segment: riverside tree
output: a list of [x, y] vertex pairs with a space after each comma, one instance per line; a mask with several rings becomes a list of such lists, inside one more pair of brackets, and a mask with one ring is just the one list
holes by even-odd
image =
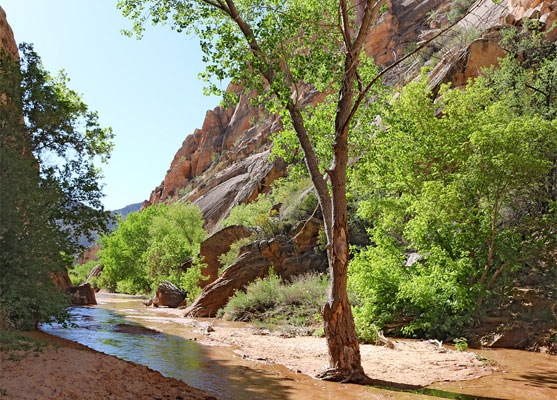
[[[117, 6], [134, 22], [133, 31], [140, 37], [148, 20], [154, 24], [168, 24], [177, 31], [195, 35], [199, 38], [207, 68], [202, 76], [208, 83], [207, 92], [224, 95], [225, 100], [231, 100], [237, 92], [221, 90], [211, 79], [231, 79], [233, 84], [252, 95], [252, 104], [264, 104], [270, 111], [280, 113], [299, 142], [307, 170], [316, 190], [324, 219], [328, 258], [331, 275], [331, 287], [328, 301], [323, 308], [324, 329], [329, 348], [329, 368], [320, 375], [323, 379], [363, 383], [372, 381], [364, 374], [350, 305], [347, 296], [347, 271], [349, 256], [346, 193], [346, 174], [350, 146], [349, 134], [355, 125], [355, 116], [362, 108], [379, 78], [386, 70], [379, 72], [363, 51], [365, 40], [374, 21], [386, 10], [382, 1], [363, 1], [356, 5], [345, 0], [177, 0], [121, 0]], [[322, 112], [326, 117], [320, 124], [311, 122], [311, 116], [315, 110], [303, 101], [303, 94], [312, 88], [329, 95], [329, 112]], [[321, 157], [321, 144], [326, 148], [330, 158]]]
[[99, 182], [100, 171], [95, 165], [96, 159], [107, 160], [112, 148], [112, 134], [110, 128], [100, 128], [96, 112], [90, 112], [77, 93], [67, 87], [68, 78], [62, 73], [54, 78], [43, 68], [40, 59], [30, 45], [22, 44], [20, 48], [21, 60], [15, 60], [2, 49], [0, 53], [0, 196], [1, 223], [0, 228], [0, 325], [21, 329], [30, 328], [40, 320], [65, 319], [64, 311], [68, 303], [63, 294], [54, 287], [51, 275], [62, 271], [79, 249], [78, 237], [105, 229], [110, 218], [100, 202], [102, 194]]
[[198, 281], [203, 278], [201, 271], [202, 264], [196, 261], [185, 273], [179, 266], [199, 253], [201, 243], [206, 235], [203, 226], [202, 214], [198, 207], [190, 204], [177, 203], [172, 205], [158, 204], [147, 208], [143, 211], [129, 214], [126, 219], [118, 224], [118, 229], [107, 235], [101, 235], [101, 249], [98, 254], [99, 261], [104, 267], [100, 285], [109, 289], [132, 294], [145, 294], [156, 290], [161, 280], [169, 280], [188, 292], [188, 301], [193, 301], [200, 292]]

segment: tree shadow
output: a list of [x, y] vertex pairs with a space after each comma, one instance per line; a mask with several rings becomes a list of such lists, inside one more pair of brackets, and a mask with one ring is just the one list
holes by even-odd
[[461, 393], [453, 392], [437, 389], [432, 389], [423, 387], [419, 388], [404, 388], [404, 386], [412, 386], [410, 385], [401, 385], [399, 384], [396, 386], [372, 385], [373, 387], [384, 390], [389, 390], [397, 392], [401, 392], [413, 394], [417, 394], [440, 398], [458, 400], [506, 400], [502, 398], [485, 397], [483, 396], [472, 395]]
[[522, 374], [520, 376], [521, 379], [507, 378], [510, 380], [520, 382], [526, 381], [527, 385], [542, 388], [548, 388], [553, 390], [557, 390], [557, 369], [552, 371], [540, 371], [532, 373]]

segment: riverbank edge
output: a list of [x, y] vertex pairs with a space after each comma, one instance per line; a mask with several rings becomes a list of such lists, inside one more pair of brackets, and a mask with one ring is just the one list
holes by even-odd
[[[52, 345], [43, 348], [39, 356], [25, 355], [19, 359], [2, 358], [3, 367], [0, 372], [0, 386], [3, 390], [0, 394], [0, 399], [16, 399], [37, 398], [36, 388], [40, 386], [43, 394], [42, 398], [62, 398], [85, 399], [91, 398], [91, 386], [94, 380], [82, 379], [88, 376], [87, 372], [77, 378], [77, 374], [64, 373], [63, 367], [79, 361], [74, 358], [80, 354], [74, 351], [84, 352], [94, 359], [102, 368], [103, 379], [99, 379], [103, 387], [98, 387], [98, 381], [94, 389], [101, 392], [108, 392], [112, 396], [104, 398], [124, 399], [131, 398], [138, 400], [158, 398], [163, 399], [172, 399], [219, 400], [216, 395], [193, 387], [178, 379], [166, 377], [159, 372], [148, 367], [97, 351], [79, 343], [61, 338], [41, 331], [20, 331], [14, 333]], [[63, 392], [69, 381], [71, 385], [71, 394]], [[135, 393], [129, 391], [129, 386], [132, 381], [135, 386]], [[159, 392], [160, 397], [148, 392], [150, 388]], [[24, 384], [15, 382], [18, 377], [24, 377]], [[47, 377], [41, 373], [37, 373], [37, 368], [49, 373]], [[60, 367], [58, 371], [51, 366], [48, 362]], [[50, 396], [43, 397], [45, 393], [56, 393]], [[86, 369], [90, 365], [82, 365], [82, 370]], [[93, 378], [94, 372], [90, 372], [90, 377]], [[141, 380], [134, 380], [135, 377], [141, 377]]]

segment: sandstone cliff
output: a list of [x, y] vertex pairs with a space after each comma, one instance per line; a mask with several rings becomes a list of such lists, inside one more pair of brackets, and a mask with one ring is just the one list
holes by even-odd
[[9, 54], [13, 56], [14, 58], [19, 59], [18, 51], [17, 46], [12, 29], [11, 28], [7, 21], [6, 14], [3, 8], [0, 5], [0, 49], [4, 49]]
[[[186, 138], [176, 154], [164, 179], [144, 203], [143, 208], [160, 202], [181, 201], [190, 201], [200, 206], [206, 221], [206, 227], [211, 233], [217, 231], [220, 223], [235, 205], [253, 200], [259, 193], [266, 192], [273, 180], [285, 174], [285, 164], [279, 161], [271, 163], [268, 158], [272, 144], [269, 139], [272, 133], [282, 128], [276, 116], [268, 114], [263, 110], [250, 106], [247, 96], [242, 95], [237, 106], [227, 109], [219, 107], [207, 112], [202, 128], [196, 130]], [[441, 38], [429, 44], [422, 54], [399, 65], [386, 79], [389, 84], [401, 83], [416, 76], [422, 66], [435, 66], [432, 74], [433, 88], [438, 88], [442, 83], [451, 82], [456, 86], [463, 85], [469, 79], [477, 76], [481, 67], [495, 64], [504, 53], [497, 45], [497, 31], [502, 25], [520, 25], [525, 18], [535, 18], [548, 28], [556, 19], [557, 3], [538, 0], [509, 0], [496, 4], [489, 0], [479, 0], [473, 5], [474, 11]], [[381, 66], [387, 66], [399, 59], [408, 51], [437, 34], [441, 29], [450, 25], [448, 15], [458, 2], [442, 0], [388, 0], [387, 5], [390, 9], [380, 17], [371, 30], [366, 43], [366, 50]], [[304, 102], [318, 101], [319, 97], [315, 91], [306, 89], [303, 98]], [[546, 35], [554, 39], [557, 35], [557, 28]], [[237, 89], [231, 86], [229, 90]]]

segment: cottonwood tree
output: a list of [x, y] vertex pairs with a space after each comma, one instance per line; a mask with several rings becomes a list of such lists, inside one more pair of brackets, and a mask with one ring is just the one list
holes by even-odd
[[[146, 22], [157, 24], [168, 24], [177, 31], [195, 35], [199, 38], [207, 68], [202, 76], [208, 83], [206, 90], [210, 93], [221, 94], [228, 100], [234, 97], [234, 91], [222, 91], [211, 79], [231, 79], [233, 83], [252, 95], [252, 104], [264, 104], [270, 111], [282, 113], [283, 123], [290, 124], [299, 142], [307, 169], [317, 193], [324, 220], [331, 285], [329, 299], [323, 309], [324, 328], [329, 350], [329, 368], [320, 375], [324, 379], [362, 383], [371, 381], [363, 371], [351, 308], [347, 296], [347, 271], [349, 256], [346, 191], [346, 173], [350, 149], [349, 134], [355, 123], [355, 116], [365, 103], [374, 85], [386, 70], [379, 72], [365, 55], [364, 46], [369, 30], [385, 8], [382, 1], [305, 0], [121, 0], [117, 6], [133, 21], [133, 30], [128, 35], [136, 34], [141, 37]], [[326, 124], [307, 123], [313, 110], [303, 101], [303, 93], [314, 88], [321, 93], [334, 96], [334, 102]], [[315, 141], [324, 138], [329, 145], [330, 161], [319, 159]]]
[[16, 60], [0, 48], [0, 295], [0, 328], [30, 329], [40, 320], [47, 321], [51, 319], [65, 320], [68, 303], [65, 295], [54, 287], [51, 274], [62, 272], [80, 248], [78, 240], [81, 235], [89, 236], [91, 232], [105, 230], [111, 215], [102, 209], [101, 199], [100, 172], [94, 161], [108, 158], [112, 148], [112, 129], [100, 127], [96, 112], [90, 111], [77, 93], [67, 87], [67, 78], [62, 74], [54, 78], [46, 71], [31, 45], [23, 44], [19, 46], [21, 59]]

